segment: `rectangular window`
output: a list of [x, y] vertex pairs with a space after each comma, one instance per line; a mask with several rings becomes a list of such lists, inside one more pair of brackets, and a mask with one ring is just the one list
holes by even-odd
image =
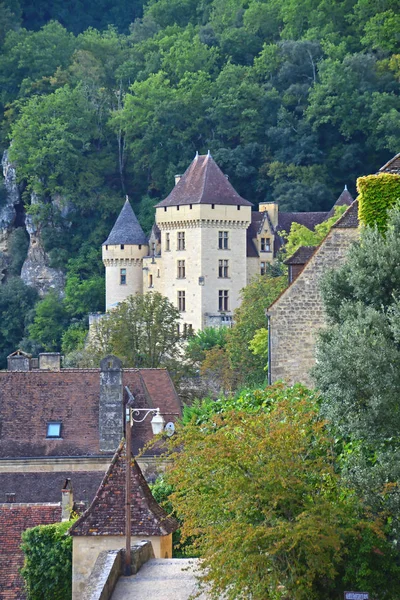
[[185, 232], [178, 232], [177, 235], [177, 249], [180, 250], [185, 250]]
[[185, 277], [185, 260], [178, 260], [177, 263], [177, 278], [180, 279], [184, 279]]
[[218, 275], [219, 278], [227, 278], [229, 277], [228, 270], [228, 260], [219, 260]]
[[266, 271], [266, 262], [261, 262], [261, 275], [265, 275]]
[[124, 250], [124, 244], [121, 244], [120, 247], [121, 250]]
[[170, 233], [168, 233], [170, 232], [166, 233], [166, 251], [170, 251]]
[[261, 238], [261, 251], [264, 252], [269, 252], [271, 251], [270, 244], [270, 238]]
[[153, 275], [151, 274], [149, 274], [149, 287], [152, 288], [153, 286]]
[[227, 311], [229, 310], [228, 306], [228, 302], [229, 298], [228, 290], [219, 290], [219, 295], [218, 310], [221, 311]]
[[48, 423], [47, 424], [47, 430], [46, 437], [49, 438], [61, 438], [61, 422], [50, 422]]
[[193, 328], [191, 324], [186, 324], [186, 322], [183, 326], [183, 336], [186, 338], [193, 336]]
[[126, 270], [125, 268], [121, 268], [120, 271], [120, 283], [121, 285], [125, 285], [126, 283]]
[[181, 312], [185, 312], [186, 308], [185, 297], [185, 291], [178, 291], [178, 310]]
[[218, 246], [219, 249], [228, 249], [228, 239], [229, 241], [228, 235], [228, 231], [219, 231]]

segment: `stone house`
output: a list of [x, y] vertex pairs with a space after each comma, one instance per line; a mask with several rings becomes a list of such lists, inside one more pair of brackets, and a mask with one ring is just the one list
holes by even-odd
[[[252, 211], [252, 204], [237, 193], [211, 156], [197, 155], [184, 174], [176, 177], [176, 185], [167, 197], [156, 205], [155, 223], [148, 240], [127, 200], [109, 236], [102, 247], [106, 276], [106, 311], [111, 309], [132, 294], [158, 291], [169, 299], [181, 312], [181, 333], [210, 326], [231, 325], [234, 310], [240, 305], [240, 291], [255, 275], [265, 273], [267, 265], [271, 263], [284, 243], [283, 231], [289, 232], [292, 222], [300, 223], [312, 229], [334, 212], [280, 212], [276, 203], [260, 203], [258, 211]], [[353, 200], [346, 188], [336, 203], [350, 205]]]
[[[326, 271], [338, 267], [345, 261], [348, 250], [352, 243], [359, 239], [358, 204], [356, 199], [334, 226], [318, 247], [302, 247], [285, 261], [289, 269], [289, 285], [267, 310], [269, 323], [270, 349], [270, 381], [283, 380], [290, 384], [300, 382], [312, 386], [310, 371], [315, 363], [315, 346], [318, 332], [325, 324], [325, 317], [320, 290], [320, 279]], [[400, 154], [397, 154], [376, 173], [385, 173], [400, 174]]]
[[[117, 550], [125, 546], [126, 505], [125, 500], [126, 453], [125, 444], [121, 443], [115, 454], [100, 486], [89, 508], [72, 526], [69, 533], [73, 536], [73, 600], [79, 600], [99, 554], [105, 550]], [[177, 521], [167, 515], [154, 499], [137, 463], [133, 458], [131, 466], [131, 537], [132, 543], [143, 540], [151, 541], [155, 558], [172, 558], [172, 534], [178, 527]]]

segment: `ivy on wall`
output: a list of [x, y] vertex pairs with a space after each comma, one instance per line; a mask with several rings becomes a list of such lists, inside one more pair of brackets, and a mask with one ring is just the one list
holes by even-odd
[[362, 177], [357, 180], [357, 186], [359, 205], [359, 217], [360, 223], [369, 226], [376, 226], [381, 233], [385, 232], [387, 224], [387, 211], [400, 201], [400, 176], [395, 174], [381, 173], [381, 174]]
[[53, 600], [69, 600], [72, 596], [72, 538], [66, 534], [72, 523], [71, 521], [46, 525], [40, 525], [26, 530], [22, 535], [22, 543], [21, 547], [25, 555], [24, 567], [22, 568], [21, 573], [25, 581], [25, 589], [29, 600], [41, 600], [45, 598]]

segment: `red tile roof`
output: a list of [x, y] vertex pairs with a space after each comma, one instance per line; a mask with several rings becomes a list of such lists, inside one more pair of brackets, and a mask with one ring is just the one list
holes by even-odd
[[[70, 534], [76, 536], [125, 535], [125, 483], [126, 461], [125, 445], [121, 443], [90, 507], [70, 529]], [[134, 459], [132, 460], [131, 479], [132, 498], [131, 505], [131, 517], [132, 521], [131, 532], [133, 536], [162, 536], [170, 534], [178, 528], [178, 524], [175, 519], [169, 517], [154, 499], [138, 465]]]
[[23, 551], [20, 549], [22, 532], [29, 528], [34, 527], [38, 525], [55, 523], [61, 521], [61, 504], [11, 504], [0, 504], [0, 600], [21, 600], [26, 598], [24, 591], [24, 586], [22, 578], [19, 574], [19, 570], [23, 565]]
[[156, 205], [156, 208], [163, 207], [193, 204], [210, 204], [223, 205], [252, 206], [252, 203], [246, 200], [239, 195], [222, 172], [211, 156], [212, 155], [197, 155], [180, 180], [165, 199]]

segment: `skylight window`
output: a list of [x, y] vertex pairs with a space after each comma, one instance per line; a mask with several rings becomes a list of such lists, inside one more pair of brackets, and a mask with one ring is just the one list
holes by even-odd
[[47, 424], [47, 438], [61, 438], [61, 422], [50, 422], [48, 423]]

